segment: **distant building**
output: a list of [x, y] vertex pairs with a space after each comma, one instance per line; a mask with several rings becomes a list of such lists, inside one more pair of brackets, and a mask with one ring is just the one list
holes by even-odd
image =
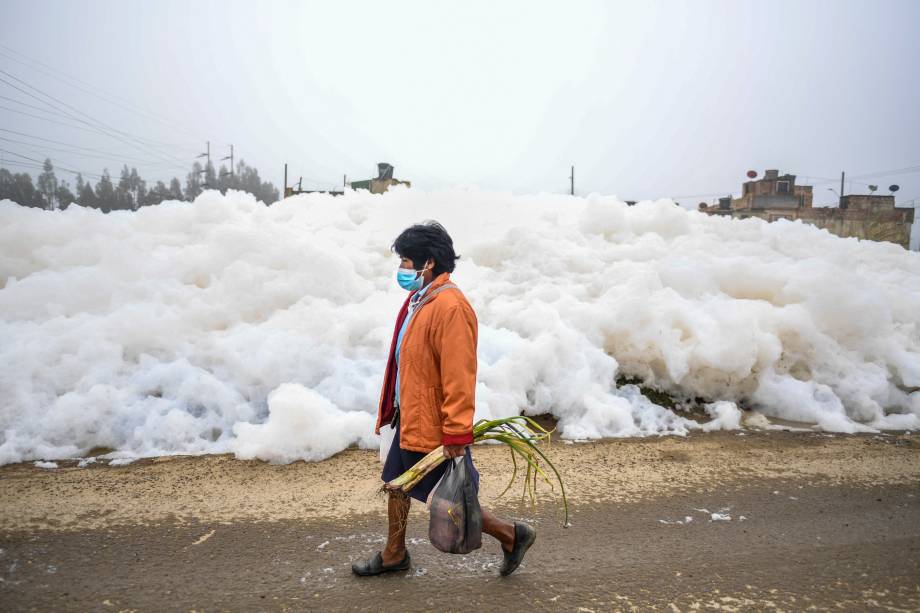
[[344, 194], [344, 191], [328, 190], [304, 190], [299, 187], [289, 186], [291, 187], [285, 187], [284, 192], [284, 198], [286, 198], [297, 195], [318, 193], [327, 194], [334, 196], [340, 196]]
[[349, 184], [352, 189], [364, 189], [376, 194], [380, 194], [386, 192], [391, 185], [404, 185], [411, 188], [411, 182], [398, 180], [393, 177], [394, 167], [387, 163], [378, 163], [378, 178], [359, 181], [354, 181]]
[[777, 170], [767, 170], [762, 179], [745, 182], [742, 187], [742, 194], [740, 198], [732, 202], [732, 209], [768, 210], [773, 209], [784, 210], [802, 208], [811, 208], [813, 203], [812, 186], [796, 186], [796, 176], [787, 174], [780, 176]]
[[[378, 178], [351, 182], [346, 184], [353, 189], [363, 189], [375, 194], [385, 193], [391, 185], [404, 185], [411, 188], [411, 182], [398, 180], [393, 177], [394, 167], [387, 163], [378, 163]], [[287, 186], [287, 164], [285, 164], [284, 178], [285, 182], [284, 191], [284, 198], [297, 195], [320, 193], [336, 196], [344, 195], [344, 190], [335, 190], [301, 189], [301, 180], [294, 186]]]
[[780, 219], [799, 220], [825, 229], [838, 236], [890, 242], [909, 248], [911, 228], [915, 213], [913, 208], [896, 208], [894, 195], [848, 195], [840, 198], [838, 207], [813, 207], [812, 187], [795, 185], [796, 175], [779, 175], [778, 170], [767, 170], [763, 178], [744, 182], [740, 198], [721, 197], [717, 206], [700, 205], [700, 210], [708, 214], [729, 216], [736, 218], [758, 217], [770, 222]]
[[302, 178], [297, 181], [296, 186], [288, 186], [288, 164], [284, 163], [284, 181], [283, 198], [304, 194], [312, 194], [317, 193], [328, 194], [334, 196], [340, 196], [344, 194], [344, 190], [328, 190], [302, 189]]

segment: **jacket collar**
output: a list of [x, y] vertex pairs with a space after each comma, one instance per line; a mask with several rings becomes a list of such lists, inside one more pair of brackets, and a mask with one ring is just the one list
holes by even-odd
[[[445, 272], [436, 277], [425, 289], [425, 296], [436, 290], [440, 287], [450, 282], [450, 272]], [[414, 296], [417, 292], [413, 293], [413, 297]]]

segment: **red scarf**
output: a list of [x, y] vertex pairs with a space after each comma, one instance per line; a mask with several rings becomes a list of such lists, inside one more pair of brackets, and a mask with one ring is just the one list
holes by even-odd
[[395, 412], [394, 403], [395, 395], [396, 373], [398, 366], [395, 357], [399, 332], [408, 314], [408, 309], [411, 297], [416, 292], [412, 292], [402, 306], [398, 314], [390, 349], [383, 386], [383, 392], [381, 396], [381, 404], [378, 411], [378, 429], [384, 425], [390, 424]]

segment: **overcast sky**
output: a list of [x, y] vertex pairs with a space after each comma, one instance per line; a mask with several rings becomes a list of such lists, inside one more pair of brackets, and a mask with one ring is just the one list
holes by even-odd
[[[864, 183], [901, 184], [900, 200], [920, 199], [920, 1], [507, 2], [476, 2], [90, 1], [2, 0], [0, 73], [0, 127], [29, 136], [0, 131], [2, 150], [50, 158], [70, 168], [98, 174], [105, 165], [115, 173], [127, 155], [147, 180], [181, 175], [210, 138], [214, 159], [228, 154], [228, 146], [280, 187], [283, 162], [310, 187], [327, 187], [372, 176], [378, 160], [394, 163], [397, 175], [425, 188], [471, 185], [525, 192], [567, 192], [570, 163], [576, 166], [576, 193], [602, 192], [630, 199], [670, 196], [692, 204], [739, 188], [748, 169], [778, 168], [815, 185], [816, 204], [832, 202], [841, 169], [858, 178], [846, 191], [864, 192]], [[146, 145], [24, 115], [55, 118], [21, 103], [48, 108], [8, 83], [35, 94], [23, 81], [110, 127], [169, 145]], [[94, 148], [97, 158], [50, 150], [75, 146]], [[866, 174], [915, 166], [914, 172], [867, 177]]]

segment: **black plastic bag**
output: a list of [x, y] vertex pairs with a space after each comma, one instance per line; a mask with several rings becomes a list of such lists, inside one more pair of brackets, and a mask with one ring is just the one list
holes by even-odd
[[434, 547], [446, 553], [466, 554], [481, 547], [482, 517], [477, 488], [472, 478], [473, 466], [468, 454], [450, 461], [444, 474], [432, 492], [430, 500], [429, 540]]

